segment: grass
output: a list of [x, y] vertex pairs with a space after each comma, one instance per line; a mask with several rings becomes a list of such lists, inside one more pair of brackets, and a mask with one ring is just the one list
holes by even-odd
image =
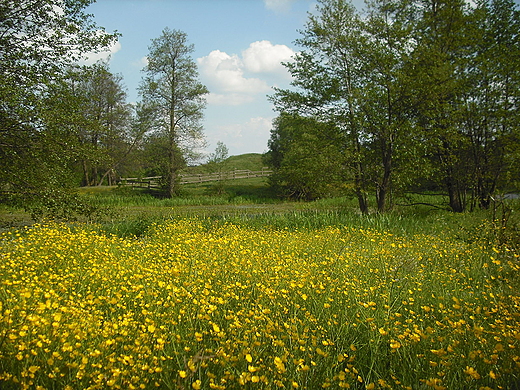
[[249, 226], [208, 218], [178, 218], [149, 226], [141, 238], [109, 236], [90, 225], [37, 225], [30, 229], [1, 234], [0, 297], [0, 384], [3, 389], [35, 388], [84, 389], [124, 388], [197, 389], [279, 388], [434, 389], [487, 389], [514, 388], [520, 378], [520, 329], [518, 281], [518, 255], [506, 247], [494, 247], [421, 232], [404, 236], [365, 226], [318, 227], [314, 226]]
[[[120, 189], [108, 188], [89, 193], [90, 189], [83, 189], [82, 194], [87, 201], [107, 210], [107, 217], [99, 219], [106, 232], [123, 235], [142, 235], [151, 223], [182, 217], [199, 217], [230, 222], [244, 226], [262, 228], [266, 226], [280, 228], [321, 228], [329, 226], [356, 226], [386, 231], [402, 235], [420, 233], [449, 234], [463, 241], [474, 241], [480, 239], [482, 235], [490, 236], [494, 229], [490, 223], [491, 211], [483, 211], [457, 214], [444, 211], [446, 199], [441, 196], [415, 194], [408, 199], [409, 203], [425, 203], [420, 205], [408, 206], [403, 202], [393, 210], [384, 214], [359, 215], [356, 200], [348, 197], [325, 199], [309, 202], [284, 201], [273, 197], [269, 192], [265, 178], [252, 178], [226, 183], [224, 194], [211, 194], [211, 183], [195, 184], [183, 187], [183, 194], [177, 198], [169, 199], [156, 197], [142, 190]], [[515, 209], [515, 214], [510, 224], [514, 233], [518, 226], [517, 215], [520, 210], [518, 201], [513, 201], [510, 206]]]
[[[322, 199], [315, 202], [285, 202], [271, 198], [263, 178], [226, 183], [223, 195], [212, 194], [210, 185], [185, 186], [182, 197], [163, 200], [145, 192], [110, 188], [82, 189], [80, 195], [104, 211], [94, 223], [38, 224], [17, 230], [6, 229], [0, 237], [0, 389], [238, 389], [308, 389], [331, 388], [374, 389], [514, 389], [520, 386], [519, 254], [516, 240], [518, 202], [511, 202], [507, 229], [502, 229], [500, 209], [492, 221], [489, 212], [454, 214], [441, 210], [445, 200], [440, 196], [411, 197], [409, 203], [429, 203], [437, 205], [400, 206], [385, 214], [359, 215], [353, 198]], [[17, 210], [4, 208], [15, 219], [24, 217]]]
[[[224, 171], [231, 171], [236, 169], [241, 170], [261, 171], [264, 166], [262, 159], [262, 154], [252, 153], [235, 156], [231, 156], [221, 163], [219, 167]], [[185, 172], [191, 174], [207, 173], [209, 167], [205, 164], [193, 167], [189, 167], [185, 169]]]

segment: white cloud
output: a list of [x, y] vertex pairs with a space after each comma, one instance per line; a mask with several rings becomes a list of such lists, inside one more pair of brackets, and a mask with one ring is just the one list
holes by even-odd
[[215, 105], [220, 106], [224, 105], [235, 106], [250, 103], [254, 101], [254, 96], [249, 95], [245, 94], [235, 93], [221, 94], [213, 93], [209, 93], [206, 97], [207, 103], [211, 105]]
[[[207, 100], [210, 105], [227, 105], [234, 106], [253, 102], [261, 93], [264, 98], [266, 92], [271, 92], [271, 86], [282, 78], [286, 80], [290, 79], [289, 73], [281, 63], [291, 61], [291, 57], [295, 54], [293, 50], [284, 45], [275, 45], [266, 40], [251, 43], [247, 49], [242, 52], [242, 57], [236, 54], [231, 54], [215, 49], [206, 56], [197, 59], [201, 80], [210, 90]], [[247, 77], [247, 73], [254, 74], [261, 74], [263, 78]]]
[[266, 92], [270, 87], [263, 81], [257, 78], [248, 78], [244, 77], [243, 65], [238, 56], [234, 55], [231, 56], [224, 52], [218, 50], [214, 50], [207, 56], [198, 59], [199, 67], [201, 71], [201, 75], [204, 77], [219, 91], [230, 93], [253, 93]]
[[267, 150], [267, 142], [270, 136], [270, 131], [272, 127], [272, 122], [273, 118], [259, 117], [254, 117], [243, 123], [237, 123], [226, 125], [218, 126], [218, 134], [213, 138], [221, 140], [230, 148], [230, 154], [256, 153], [260, 153]]
[[278, 13], [284, 13], [290, 11], [292, 3], [296, 0], [264, 0], [264, 4], [267, 9], [274, 11]]
[[290, 62], [295, 52], [285, 45], [273, 44], [266, 40], [250, 43], [249, 48], [242, 52], [243, 60], [245, 66], [248, 71], [255, 73], [275, 73], [286, 77], [290, 77], [288, 71], [280, 62]]
[[132, 61], [132, 65], [140, 69], [141, 69], [147, 66], [148, 64], [148, 58], [149, 57], [145, 56], [141, 58], [140, 59], [133, 62]]
[[121, 49], [121, 43], [117, 39], [107, 50], [103, 51], [86, 53], [81, 63], [87, 65], [91, 65], [95, 63], [100, 60], [106, 60]]

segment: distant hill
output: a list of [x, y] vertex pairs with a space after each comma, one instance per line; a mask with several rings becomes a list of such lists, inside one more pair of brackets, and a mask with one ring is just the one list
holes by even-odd
[[262, 154], [254, 153], [250, 153], [230, 157], [223, 162], [223, 166], [224, 170], [231, 170], [235, 169], [242, 170], [247, 170], [256, 171], [261, 170], [264, 165], [262, 162]]
[[[231, 171], [235, 169], [239, 170], [243, 170], [260, 171], [264, 165], [262, 162], [262, 154], [256, 153], [249, 153], [235, 156], [231, 156], [225, 160], [222, 164], [222, 171]], [[185, 173], [195, 174], [200, 173], [204, 173], [208, 171], [207, 164], [203, 164], [198, 166], [193, 167], [189, 167], [184, 170]]]

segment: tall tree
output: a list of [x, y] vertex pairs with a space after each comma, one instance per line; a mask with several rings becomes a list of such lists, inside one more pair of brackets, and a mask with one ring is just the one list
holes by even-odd
[[[315, 14], [311, 14], [300, 39], [295, 42], [305, 49], [295, 55], [295, 61], [284, 64], [293, 76], [292, 84], [295, 90], [286, 90], [276, 89], [276, 93], [271, 97], [278, 111], [310, 117], [321, 122], [334, 122], [342, 134], [340, 149], [343, 153], [343, 159], [352, 171], [354, 179], [353, 190], [357, 198], [361, 212], [368, 213], [368, 203], [367, 199], [368, 185], [366, 170], [366, 154], [362, 145], [364, 141], [363, 132], [363, 118], [360, 112], [359, 102], [362, 76], [359, 71], [362, 64], [358, 55], [359, 47], [358, 38], [361, 34], [362, 22], [354, 6], [347, 0], [325, 0], [319, 2]], [[278, 154], [271, 148], [273, 158]], [[271, 142], [270, 147], [276, 147], [276, 142]]]
[[62, 186], [64, 173], [68, 172], [67, 165], [74, 157], [74, 151], [69, 145], [71, 127], [58, 125], [64, 121], [49, 110], [47, 105], [52, 103], [51, 94], [55, 92], [55, 87], [63, 77], [67, 68], [87, 52], [107, 48], [117, 35], [107, 34], [93, 23], [91, 17], [82, 11], [92, 0], [72, 0], [68, 1], [52, 0], [3, 0], [0, 5], [0, 164], [0, 186], [3, 191], [39, 200], [42, 191], [55, 194]]
[[167, 143], [167, 165], [165, 175], [167, 179], [167, 188], [169, 196], [173, 197], [177, 191], [178, 173], [186, 164], [186, 159], [190, 157], [203, 140], [203, 135], [201, 122], [205, 105], [204, 95], [208, 93], [207, 88], [198, 81], [198, 74], [196, 64], [190, 55], [194, 50], [194, 46], [187, 41], [187, 35], [183, 32], [165, 28], [159, 38], [153, 39], [149, 49], [148, 64], [145, 69], [146, 74], [140, 86], [140, 93], [145, 103], [154, 107], [160, 128]]
[[468, 62], [472, 54], [473, 43], [471, 10], [463, 0], [426, 0], [418, 2], [417, 24], [414, 33], [418, 45], [413, 54], [415, 66], [409, 70], [416, 82], [414, 86], [418, 103], [417, 118], [418, 123], [423, 132], [424, 142], [428, 145], [429, 153], [437, 167], [437, 176], [448, 193], [450, 208], [456, 212], [464, 211], [469, 168], [467, 152], [468, 148], [467, 139], [461, 132], [461, 118], [463, 103], [463, 95], [466, 90], [465, 75], [468, 69]]
[[340, 194], [345, 189], [344, 185], [351, 173], [345, 166], [342, 150], [344, 133], [333, 123], [324, 123], [310, 117], [305, 117], [294, 114], [282, 113], [275, 121], [268, 144], [269, 150], [264, 156], [264, 162], [274, 170], [269, 179], [272, 186], [283, 196], [309, 200]]
[[502, 183], [517, 161], [520, 132], [518, 125], [520, 118], [519, 108], [520, 102], [520, 12], [510, 0], [481, 1], [473, 11], [474, 19], [474, 54], [470, 58], [468, 69], [465, 74], [467, 89], [464, 94], [461, 121], [461, 131], [468, 141], [469, 148], [468, 152], [472, 173], [468, 184], [472, 190], [474, 202], [482, 208], [489, 207], [491, 196]]
[[407, 75], [407, 69], [409, 65], [409, 57], [415, 46], [415, 42], [411, 39], [410, 34], [413, 30], [413, 24], [409, 17], [410, 11], [408, 2], [397, 0], [367, 0], [367, 14], [363, 21], [363, 34], [357, 38], [362, 43], [357, 54], [360, 58], [362, 80], [361, 97], [359, 104], [365, 122], [364, 135], [367, 140], [366, 146], [371, 153], [372, 169], [369, 175], [375, 187], [377, 210], [383, 212], [392, 206], [389, 199], [394, 191], [398, 188], [396, 184], [406, 182], [405, 172], [410, 173], [405, 168], [406, 164], [415, 163], [409, 159], [415, 146], [410, 138], [413, 133], [413, 126], [410, 113], [413, 107], [410, 88], [410, 80]]
[[[303, 48], [287, 66], [293, 77], [292, 90], [277, 90], [272, 99], [279, 111], [313, 118], [320, 122], [334, 122], [344, 135], [336, 141], [341, 143], [342, 159], [352, 171], [352, 184], [362, 212], [368, 212], [367, 191], [374, 191], [377, 210], [381, 212], [391, 207], [392, 193], [397, 189], [405, 189], [417, 179], [434, 177], [446, 190], [451, 210], [458, 212], [465, 211], [470, 192], [481, 207], [487, 206], [502, 177], [514, 171], [513, 164], [518, 153], [518, 138], [520, 71], [519, 57], [520, 14], [511, 0], [483, 0], [475, 2], [460, 0], [367, 0], [364, 14], [358, 14], [348, 0], [319, 0], [315, 14], [311, 14], [298, 42]], [[288, 156], [277, 152], [280, 144], [276, 139], [270, 145], [270, 155], [282, 158], [281, 166], [289, 163]], [[299, 126], [299, 132], [305, 132], [305, 126]]]
[[520, 31], [520, 21], [519, 12], [512, 1], [502, 0], [482, 1], [471, 3], [460, 0], [426, 0], [418, 2], [417, 27], [415, 31], [417, 47], [413, 54], [417, 66], [409, 71], [416, 81], [415, 86], [418, 101], [417, 120], [421, 128], [431, 156], [437, 167], [439, 180], [447, 191], [451, 211], [462, 212], [467, 208], [470, 200], [484, 208], [489, 206], [491, 196], [498, 188], [500, 180], [512, 165], [511, 157], [518, 142], [520, 67], [519, 43]]
[[411, 134], [410, 105], [407, 76], [405, 70], [408, 55], [415, 45], [410, 36], [411, 25], [406, 17], [409, 11], [405, 2], [380, 0], [370, 2], [365, 16], [361, 17], [350, 2], [345, 0], [320, 0], [316, 15], [310, 15], [306, 27], [297, 43], [305, 49], [295, 56], [295, 62], [286, 64], [294, 79], [293, 85], [298, 91], [278, 90], [273, 98], [279, 111], [296, 112], [302, 115], [312, 115], [324, 122], [334, 122], [343, 131], [342, 146], [344, 157], [352, 169], [354, 190], [362, 213], [368, 212], [367, 191], [375, 190], [378, 211], [385, 211], [389, 206], [388, 198], [392, 190], [393, 178], [402, 168], [396, 162], [406, 165], [406, 159], [397, 155], [412, 147], [404, 139]]
[[68, 86], [73, 99], [77, 102], [77, 112], [82, 118], [82, 123], [77, 125], [78, 140], [81, 146], [81, 166], [83, 173], [82, 185], [100, 185], [106, 177], [110, 177], [110, 173], [114, 170], [125, 153], [128, 146], [126, 143], [131, 141], [130, 129], [132, 108], [126, 101], [126, 92], [120, 75], [115, 75], [111, 73], [107, 62], [99, 62], [91, 66], [73, 68], [70, 73]]

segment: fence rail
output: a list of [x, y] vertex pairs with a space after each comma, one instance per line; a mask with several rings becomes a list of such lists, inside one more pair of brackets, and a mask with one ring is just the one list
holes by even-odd
[[[242, 170], [237, 170], [221, 172], [198, 174], [180, 174], [180, 184], [186, 184], [201, 183], [215, 181], [232, 180], [259, 177], [265, 177], [270, 175], [273, 171], [266, 168], [264, 168], [260, 171]], [[143, 188], [156, 188], [160, 187], [160, 182], [163, 176], [153, 176], [155, 177], [131, 178], [121, 178], [118, 183], [119, 185]]]

